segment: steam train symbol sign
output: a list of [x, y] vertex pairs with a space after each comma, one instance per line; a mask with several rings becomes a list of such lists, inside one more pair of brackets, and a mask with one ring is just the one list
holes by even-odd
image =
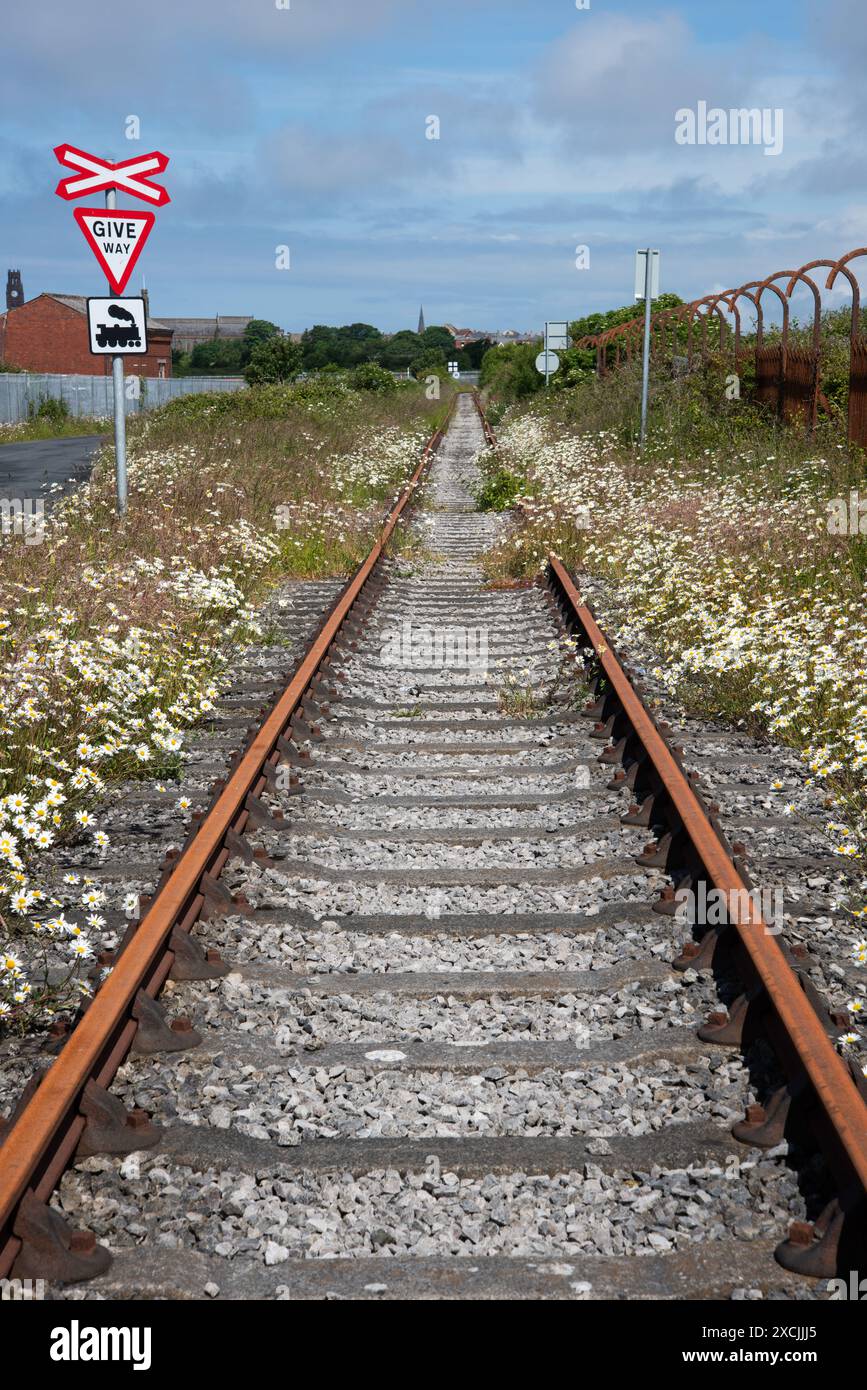
[[90, 343], [90, 351], [96, 355], [147, 354], [146, 314], [144, 298], [89, 298], [87, 302]]

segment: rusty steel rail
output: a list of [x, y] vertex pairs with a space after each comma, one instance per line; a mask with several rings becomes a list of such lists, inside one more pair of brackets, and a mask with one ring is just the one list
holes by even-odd
[[[858, 1268], [867, 1245], [867, 1084], [855, 1067], [838, 1054], [833, 1041], [848, 1021], [831, 1015], [804, 967], [804, 948], [789, 948], [762, 915], [741, 857], [743, 846], [729, 846], [717, 818], [718, 808], [706, 803], [698, 788], [698, 777], [684, 769], [681, 750], [673, 747], [650, 713], [563, 563], [553, 553], [548, 556], [547, 580], [565, 625], [576, 632], [594, 667], [593, 686], [598, 697], [585, 712], [597, 721], [597, 737], [608, 744], [599, 761], [622, 764], [608, 785], [611, 791], [629, 789], [636, 797], [621, 822], [650, 828], [659, 838], [636, 859], [645, 868], [665, 868], [689, 893], [703, 881], [724, 897], [727, 921], [687, 943], [673, 968], [707, 967], [723, 957], [732, 931], [737, 939], [731, 957], [746, 987], [727, 1013], [714, 1013], [698, 1033], [702, 1041], [741, 1046], [760, 1031], [768, 1036], [789, 1080], [762, 1106], [749, 1106], [745, 1119], [733, 1125], [733, 1136], [745, 1143], [770, 1149], [792, 1133], [802, 1138], [806, 1128], [823, 1151], [839, 1192], [815, 1223], [796, 1222], [775, 1253], [784, 1268], [815, 1277], [833, 1277], [840, 1269]], [[676, 892], [668, 887], [655, 907], [663, 918], [676, 916]], [[475, 399], [490, 445], [497, 443], [477, 394]]]
[[[106, 1088], [128, 1053], [140, 1024], [133, 1012], [142, 994], [155, 998], [172, 968], [175, 953], [170, 942], [176, 929], [188, 934], [211, 896], [232, 903], [227, 891], [213, 882], [234, 851], [252, 816], [263, 812], [256, 798], [268, 785], [263, 770], [268, 762], [279, 762], [278, 744], [291, 723], [331, 646], [363, 592], [451, 419], [457, 398], [455, 394], [446, 417], [427, 444], [412, 477], [402, 489], [373, 548], [336, 601], [288, 683], [241, 756], [122, 949], [119, 958], [54, 1061], [24, 1096], [0, 1144], [0, 1278], [11, 1270], [23, 1244], [18, 1229], [44, 1225], [47, 1213], [33, 1210], [33, 1203], [45, 1203], [74, 1155], [87, 1125], [81, 1102], [89, 1082]], [[72, 1233], [71, 1241], [51, 1227], [47, 1242], [58, 1241], [65, 1247], [64, 1256], [78, 1257], [83, 1278], [103, 1271], [109, 1258], [88, 1232]], [[178, 1034], [191, 1033], [188, 1020], [175, 1020]], [[133, 1111], [132, 1126], [146, 1126], [146, 1117]], [[22, 1215], [22, 1199], [30, 1203]], [[234, 850], [225, 846], [234, 837]]]
[[496, 436], [488, 420], [482, 404], [480, 395], [478, 390], [473, 390], [472, 394], [474, 403], [478, 412], [484, 431], [487, 444], [492, 448], [496, 447]]

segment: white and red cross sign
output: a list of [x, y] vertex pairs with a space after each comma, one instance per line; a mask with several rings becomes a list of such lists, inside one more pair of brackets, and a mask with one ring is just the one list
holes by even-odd
[[68, 200], [113, 188], [129, 193], [136, 197], [159, 206], [169, 203], [170, 197], [165, 188], [152, 182], [144, 175], [164, 171], [170, 158], [157, 150], [125, 161], [113, 162], [87, 153], [69, 145], [62, 144], [55, 147], [54, 152], [59, 162], [78, 171], [76, 176], [62, 179], [55, 190], [58, 195]]
[[[56, 194], [68, 200], [110, 190], [122, 191], [160, 207], [171, 200], [165, 188], [151, 180], [148, 175], [164, 172], [170, 157], [158, 151], [116, 162], [93, 155], [67, 144], [60, 144], [53, 149], [60, 163], [77, 172], [57, 183]], [[116, 296], [122, 294], [154, 224], [154, 212], [114, 208], [79, 207], [74, 210], [74, 216]]]

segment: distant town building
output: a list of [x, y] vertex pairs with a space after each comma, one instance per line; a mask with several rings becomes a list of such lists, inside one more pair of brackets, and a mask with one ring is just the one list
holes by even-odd
[[516, 330], [496, 331], [486, 331], [467, 328], [460, 328], [448, 323], [443, 325], [453, 336], [457, 350], [469, 343], [490, 340], [493, 345], [506, 345], [514, 343], [525, 344], [531, 344], [537, 341], [544, 335], [540, 332], [534, 333], [520, 333]]
[[421, 306], [418, 325], [418, 335], [422, 335], [425, 331], [425, 323], [423, 306]]
[[513, 343], [520, 344], [530, 344], [534, 343], [544, 336], [542, 332], [530, 333], [521, 333], [516, 330], [507, 330], [503, 332], [490, 335], [495, 345], [508, 345]]
[[[86, 296], [44, 293], [0, 315], [0, 358], [15, 366], [32, 372], [95, 375], [110, 375], [112, 370], [111, 355], [97, 356], [90, 353]], [[148, 352], [140, 356], [124, 355], [124, 374], [158, 378], [171, 376], [172, 330], [167, 324], [147, 318]]]
[[243, 337], [246, 328], [254, 316], [217, 316], [210, 318], [166, 318], [162, 320], [165, 326], [173, 330], [173, 348], [182, 352], [188, 352], [198, 345], [217, 339], [239, 339]]
[[24, 296], [20, 270], [9, 269], [7, 274], [6, 305], [7, 310], [19, 307], [24, 304]]

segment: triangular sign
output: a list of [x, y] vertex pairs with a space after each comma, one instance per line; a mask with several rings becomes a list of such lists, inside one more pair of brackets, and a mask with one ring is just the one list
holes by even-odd
[[108, 280], [114, 293], [120, 295], [124, 290], [155, 221], [155, 214], [150, 211], [87, 208], [78, 206], [74, 211], [74, 216]]

